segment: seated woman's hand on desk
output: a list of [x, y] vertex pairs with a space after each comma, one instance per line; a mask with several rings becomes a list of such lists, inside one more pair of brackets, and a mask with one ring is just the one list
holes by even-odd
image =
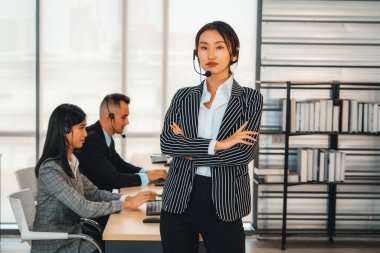
[[149, 183], [151, 183], [159, 179], [163, 179], [165, 180], [167, 176], [167, 171], [164, 169], [159, 169], [155, 170], [147, 171], [146, 173], [149, 179]]
[[132, 196], [128, 196], [123, 206], [124, 209], [133, 209], [137, 208], [146, 202], [150, 201], [154, 201], [158, 195], [157, 193], [150, 191], [142, 191], [144, 192], [140, 192], [136, 195]]

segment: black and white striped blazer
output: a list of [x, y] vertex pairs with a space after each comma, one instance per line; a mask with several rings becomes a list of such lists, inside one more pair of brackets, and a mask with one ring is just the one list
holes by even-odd
[[[248, 163], [253, 160], [255, 145], [245, 145], [239, 144], [227, 150], [218, 152], [214, 155], [208, 155], [208, 148], [211, 140], [197, 137], [198, 125], [198, 115], [203, 86], [203, 81], [200, 85], [181, 89], [176, 93], [166, 114], [163, 129], [160, 137], [161, 151], [165, 154], [171, 155], [173, 159], [164, 188], [162, 207], [165, 211], [178, 214], [184, 212], [190, 199], [194, 175], [198, 166], [207, 166], [211, 168], [212, 180], [212, 197], [218, 217], [224, 221], [234, 221], [248, 214], [251, 208], [249, 179], [248, 172]], [[244, 122], [249, 121], [248, 126], [244, 129], [258, 132], [260, 124], [263, 101], [262, 96], [259, 92], [253, 89], [240, 86], [234, 79], [230, 99], [221, 124], [217, 139], [222, 140], [232, 135]], [[175, 135], [170, 128], [171, 122], [175, 122], [184, 130], [184, 135]], [[192, 160], [185, 159], [192, 156]]]

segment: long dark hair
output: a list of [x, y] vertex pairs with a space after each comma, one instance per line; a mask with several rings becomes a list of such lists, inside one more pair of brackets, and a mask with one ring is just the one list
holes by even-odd
[[35, 168], [35, 174], [37, 178], [38, 176], [40, 167], [45, 160], [49, 159], [53, 159], [58, 161], [67, 175], [71, 177], [74, 177], [73, 173], [68, 162], [67, 153], [66, 134], [71, 132], [73, 126], [78, 124], [85, 120], [86, 115], [82, 109], [75, 105], [71, 104], [61, 104], [55, 109], [51, 115], [49, 120], [46, 139], [44, 145], [43, 152]]
[[[231, 61], [230, 64], [231, 65], [237, 62], [238, 62], [239, 54], [239, 50], [240, 44], [239, 39], [236, 33], [232, 27], [228, 24], [222, 21], [214, 21], [203, 26], [198, 32], [195, 39], [195, 48], [196, 52], [198, 52], [199, 40], [202, 33], [206, 31], [210, 31], [214, 30], [218, 32], [223, 38], [226, 44], [231, 58], [234, 56], [238, 57], [235, 61]], [[231, 74], [232, 73], [229, 69], [229, 73]]]

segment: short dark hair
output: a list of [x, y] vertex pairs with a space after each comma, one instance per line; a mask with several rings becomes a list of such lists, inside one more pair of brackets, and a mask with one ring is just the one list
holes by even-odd
[[117, 93], [113, 93], [105, 96], [101, 103], [101, 107], [104, 105], [108, 105], [120, 106], [120, 102], [122, 101], [126, 103], [128, 106], [130, 103], [130, 98], [127, 96], [123, 94]]
[[77, 106], [72, 104], [61, 104], [53, 111], [50, 117], [48, 125], [47, 134], [42, 154], [35, 168], [35, 174], [37, 178], [38, 176], [40, 167], [46, 160], [51, 159], [57, 160], [62, 167], [66, 174], [71, 177], [74, 177], [73, 173], [68, 162], [67, 155], [67, 151], [66, 134], [72, 131], [72, 127], [80, 123], [85, 120], [86, 116], [83, 110]]
[[236, 33], [232, 27], [228, 24], [222, 21], [214, 21], [203, 26], [198, 32], [195, 38], [195, 48], [196, 52], [198, 52], [199, 40], [201, 35], [206, 31], [214, 30], [218, 31], [223, 38], [227, 46], [231, 59], [234, 55], [235, 56], [237, 57], [236, 61], [231, 61], [230, 65], [231, 65], [237, 62], [239, 57], [239, 50], [240, 44], [239, 39]]

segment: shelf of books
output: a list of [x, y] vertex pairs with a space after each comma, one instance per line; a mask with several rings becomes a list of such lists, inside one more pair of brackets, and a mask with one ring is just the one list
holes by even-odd
[[258, 234], [267, 235], [281, 235], [283, 250], [288, 235], [324, 235], [333, 240], [334, 236], [357, 234], [363, 235], [380, 234], [380, 215], [378, 211], [380, 207], [380, 132], [380, 83], [342, 83], [335, 81], [327, 83], [258, 82], [257, 87], [267, 97], [276, 97], [266, 104], [264, 99], [264, 110], [259, 145], [260, 149], [254, 171], [254, 226]]

